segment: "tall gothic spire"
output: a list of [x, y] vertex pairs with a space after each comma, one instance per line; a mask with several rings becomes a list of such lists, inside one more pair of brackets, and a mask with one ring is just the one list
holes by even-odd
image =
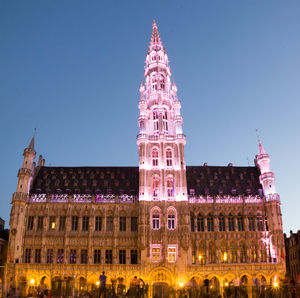
[[160, 50], [162, 46], [163, 47], [159, 34], [157, 25], [155, 21], [156, 20], [153, 20], [152, 29], [153, 27], [152, 34], [149, 49], [150, 50]]

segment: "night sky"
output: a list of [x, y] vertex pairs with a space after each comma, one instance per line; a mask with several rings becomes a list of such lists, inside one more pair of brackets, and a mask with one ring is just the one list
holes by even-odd
[[178, 88], [178, 96], [182, 103], [182, 111], [187, 142], [185, 154], [187, 165], [226, 165], [230, 162], [237, 166], [252, 165], [258, 150], [255, 128], [258, 128], [261, 140], [271, 159], [271, 169], [275, 173], [277, 190], [281, 197], [284, 232], [299, 230], [300, 193], [296, 186], [300, 186], [300, 115], [300, 1], [254, 0], [161, 1], [123, 0], [117, 1], [81, 0], [28, 0], [24, 1], [2, 0], [0, 4], [0, 134], [1, 138], [0, 157], [1, 170], [0, 175], [0, 215], [5, 221], [8, 228], [11, 197], [17, 186], [17, 173], [22, 164], [23, 149], [28, 145], [36, 127], [36, 151], [46, 159], [46, 165], [59, 166], [138, 166], [138, 156], [136, 144], [139, 90], [143, 75], [144, 61], [152, 30], [152, 19], [156, 20], [162, 41], [168, 54], [174, 80]]

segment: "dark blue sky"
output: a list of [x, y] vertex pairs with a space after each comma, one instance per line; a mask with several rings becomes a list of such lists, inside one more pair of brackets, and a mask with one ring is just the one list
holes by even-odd
[[136, 143], [139, 89], [143, 74], [144, 60], [152, 29], [152, 18], [156, 19], [161, 37], [170, 59], [172, 73], [178, 88], [184, 120], [184, 131], [187, 136], [186, 157], [187, 165], [200, 165], [206, 162], [210, 165], [248, 165], [247, 157], [251, 165], [258, 148], [254, 129], [258, 127], [264, 147], [271, 157], [271, 166], [276, 176], [276, 187], [281, 196], [284, 228], [285, 232], [299, 229], [299, 196], [300, 142], [300, 81], [300, 1], [254, 0], [161, 1], [122, 0], [118, 1], [38, 0], [19, 1], [11, 0], [1, 0], [0, 5], [0, 97], [1, 101], [0, 134], [2, 142], [0, 150], [1, 161], [0, 214], [8, 223], [11, 197], [17, 186], [17, 172], [22, 163], [22, 152], [32, 136], [34, 127], [37, 127], [36, 150], [45, 157], [47, 165], [137, 165], [138, 156]]

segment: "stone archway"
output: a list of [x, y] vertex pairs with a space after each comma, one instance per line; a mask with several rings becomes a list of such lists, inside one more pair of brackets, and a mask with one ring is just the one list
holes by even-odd
[[172, 274], [168, 269], [161, 267], [155, 269], [150, 273], [149, 278], [150, 292], [150, 296], [160, 298], [166, 298], [171, 296], [172, 289], [172, 285], [174, 285], [174, 279]]

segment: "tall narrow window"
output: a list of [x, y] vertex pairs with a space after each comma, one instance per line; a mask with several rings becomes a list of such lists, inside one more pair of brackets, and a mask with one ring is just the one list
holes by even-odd
[[157, 167], [158, 165], [158, 149], [154, 148], [152, 151], [152, 166]]
[[66, 216], [60, 216], [59, 221], [59, 231], [63, 231], [65, 230], [66, 222]]
[[87, 216], [83, 216], [82, 221], [82, 230], [84, 231], [88, 231], [89, 229], [89, 217]]
[[138, 254], [137, 250], [131, 250], [130, 252], [130, 256], [131, 264], [138, 264]]
[[[160, 80], [160, 86], [161, 90], [164, 90], [165, 88], [165, 80], [163, 76]], [[161, 60], [161, 58], [159, 55], [159, 60]]]
[[263, 226], [263, 222], [262, 217], [260, 214], [257, 214], [257, 219], [256, 217], [257, 225], [257, 229], [258, 231], [262, 231], [264, 230]]
[[44, 217], [42, 216], [38, 216], [37, 229], [38, 230], [40, 231], [43, 230], [43, 225]]
[[55, 216], [50, 216], [49, 221], [49, 230], [55, 230], [56, 223], [55, 220]]
[[131, 217], [131, 230], [132, 232], [136, 232], [138, 229], [138, 218], [136, 217]]
[[240, 248], [240, 262], [242, 263], [246, 263], [247, 261], [247, 249], [245, 243], [241, 243]]
[[53, 262], [53, 249], [47, 249], [47, 262], [48, 264], [52, 264]]
[[204, 219], [202, 215], [200, 214], [198, 214], [197, 219], [197, 231], [200, 232], [204, 232]]
[[107, 218], [106, 216], [106, 231], [108, 232], [112, 232], [113, 230], [113, 218], [112, 216], [108, 216]]
[[81, 250], [81, 264], [87, 264], [88, 262], [88, 251], [86, 249], [82, 249], [84, 250]]
[[163, 127], [165, 132], [168, 132], [168, 115], [166, 111], [163, 113]]
[[269, 217], [265, 216], [265, 230], [268, 231], [269, 231], [268, 218]]
[[101, 251], [100, 249], [96, 249], [95, 251], [94, 249], [94, 264], [100, 264], [101, 262]]
[[243, 216], [239, 213], [237, 218], [238, 226], [238, 231], [244, 231], [244, 223]]
[[167, 194], [168, 198], [173, 198], [174, 196], [174, 180], [173, 175], [172, 177], [168, 177], [167, 180]]
[[160, 247], [153, 247], [152, 250], [152, 262], [160, 262]]
[[28, 216], [27, 229], [29, 231], [33, 229], [34, 220], [34, 216]]
[[229, 231], [234, 231], [235, 229], [234, 223], [234, 219], [231, 213], [228, 215], [228, 227]]
[[195, 218], [193, 213], [190, 213], [190, 220], [191, 232], [194, 232], [195, 230]]
[[72, 231], [77, 231], [78, 229], [78, 216], [72, 216], [72, 226], [71, 227]]
[[173, 214], [168, 214], [168, 229], [170, 230], [174, 230], [175, 228], [175, 215]]
[[31, 249], [25, 249], [25, 261], [24, 259], [25, 263], [31, 263]]
[[105, 253], [105, 263], [108, 264], [112, 264], [112, 250], [108, 249], [110, 250], [106, 250]]
[[[152, 78], [152, 88], [153, 90], [157, 90], [157, 78]], [[155, 57], [154, 58], [155, 60]]]
[[76, 249], [71, 249], [70, 252], [70, 264], [76, 264]]
[[214, 226], [213, 217], [210, 213], [207, 218], [207, 228], [208, 232], [213, 232], [214, 230]]
[[154, 111], [153, 114], [153, 130], [154, 132], [158, 132], [158, 121], [159, 117], [157, 111]]
[[119, 230], [122, 231], [126, 231], [126, 217], [122, 216], [121, 218], [120, 216], [119, 226]]
[[160, 215], [158, 214], [153, 214], [152, 217], [152, 228], [155, 229], [160, 229]]
[[166, 165], [169, 167], [173, 166], [172, 165], [172, 151], [171, 149], [167, 149], [166, 152]]
[[219, 216], [219, 231], [225, 231], [225, 220], [223, 215], [222, 212]]
[[175, 262], [176, 260], [176, 247], [168, 247], [168, 262]]
[[35, 263], [41, 263], [41, 249], [35, 249]]
[[57, 264], [61, 264], [64, 263], [64, 249], [58, 249], [57, 254]]
[[124, 249], [120, 249], [119, 252], [119, 264], [126, 264], [126, 250]]
[[255, 221], [253, 216], [249, 216], [248, 218], [249, 226], [249, 231], [255, 231]]
[[159, 195], [159, 177], [157, 176], [153, 176], [153, 199], [158, 199]]
[[95, 221], [95, 231], [101, 231], [102, 229], [102, 217], [100, 216], [96, 216]]

